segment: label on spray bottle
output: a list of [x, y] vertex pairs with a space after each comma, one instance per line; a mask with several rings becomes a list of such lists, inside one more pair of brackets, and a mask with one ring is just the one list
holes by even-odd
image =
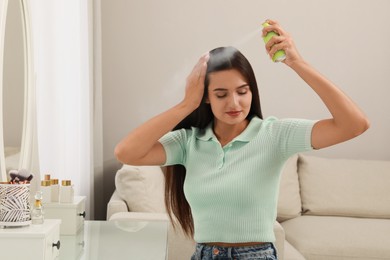
[[[279, 50], [273, 55], [272, 59], [274, 62], [278, 62], [283, 61], [286, 57], [285, 51], [283, 50]], [[274, 36], [279, 34], [275, 33], [277, 32], [271, 31], [267, 33], [266, 36], [263, 37], [264, 42], [266, 43]], [[265, 22], [261, 25], [264, 27], [266, 27], [270, 25], [268, 22]]]

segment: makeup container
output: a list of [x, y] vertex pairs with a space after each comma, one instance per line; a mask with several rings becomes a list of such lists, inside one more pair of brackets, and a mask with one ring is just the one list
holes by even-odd
[[51, 186], [50, 184], [51, 190], [51, 202], [59, 202], [59, 192], [60, 186], [59, 188], [59, 183], [58, 179], [51, 179], [50, 182]]
[[[2, 227], [17, 226], [25, 226], [31, 224], [30, 189], [30, 184], [12, 184], [8, 182], [0, 182], [0, 230]], [[3, 259], [3, 257], [0, 258]]]
[[62, 180], [62, 184], [60, 188], [60, 199], [59, 197], [60, 203], [73, 203], [74, 197], [74, 189], [72, 183], [71, 185], [71, 180]]
[[42, 192], [42, 202], [43, 204], [52, 202], [51, 201], [51, 185], [50, 180], [42, 180], [41, 183], [40, 191]]

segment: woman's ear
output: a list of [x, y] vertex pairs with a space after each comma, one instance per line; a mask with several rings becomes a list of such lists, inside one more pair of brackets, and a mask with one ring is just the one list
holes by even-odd
[[209, 98], [207, 97], [205, 97], [204, 101], [206, 104], [210, 104]]

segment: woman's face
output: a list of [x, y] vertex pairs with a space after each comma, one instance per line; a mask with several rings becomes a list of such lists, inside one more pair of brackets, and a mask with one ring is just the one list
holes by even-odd
[[235, 125], [244, 122], [251, 108], [252, 94], [250, 87], [245, 79], [240, 72], [234, 69], [213, 72], [208, 75], [209, 78], [208, 95], [206, 102], [210, 104], [212, 112], [213, 112], [216, 124], [220, 124]]

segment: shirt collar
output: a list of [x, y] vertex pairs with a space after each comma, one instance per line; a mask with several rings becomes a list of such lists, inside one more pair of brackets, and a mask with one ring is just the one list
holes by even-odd
[[215, 140], [217, 139], [214, 133], [212, 127], [213, 129], [213, 122], [211, 122], [203, 129], [199, 129], [199, 130], [196, 135], [196, 138], [203, 141]]
[[[262, 120], [256, 116], [251, 119], [251, 120], [245, 130], [239, 135], [232, 140], [233, 143], [235, 141], [248, 142], [255, 138], [255, 137], [259, 131], [259, 130]], [[217, 139], [213, 131], [213, 122], [210, 122], [207, 126], [207, 127], [201, 130], [200, 129], [196, 135], [196, 138], [203, 141], [217, 140]]]

